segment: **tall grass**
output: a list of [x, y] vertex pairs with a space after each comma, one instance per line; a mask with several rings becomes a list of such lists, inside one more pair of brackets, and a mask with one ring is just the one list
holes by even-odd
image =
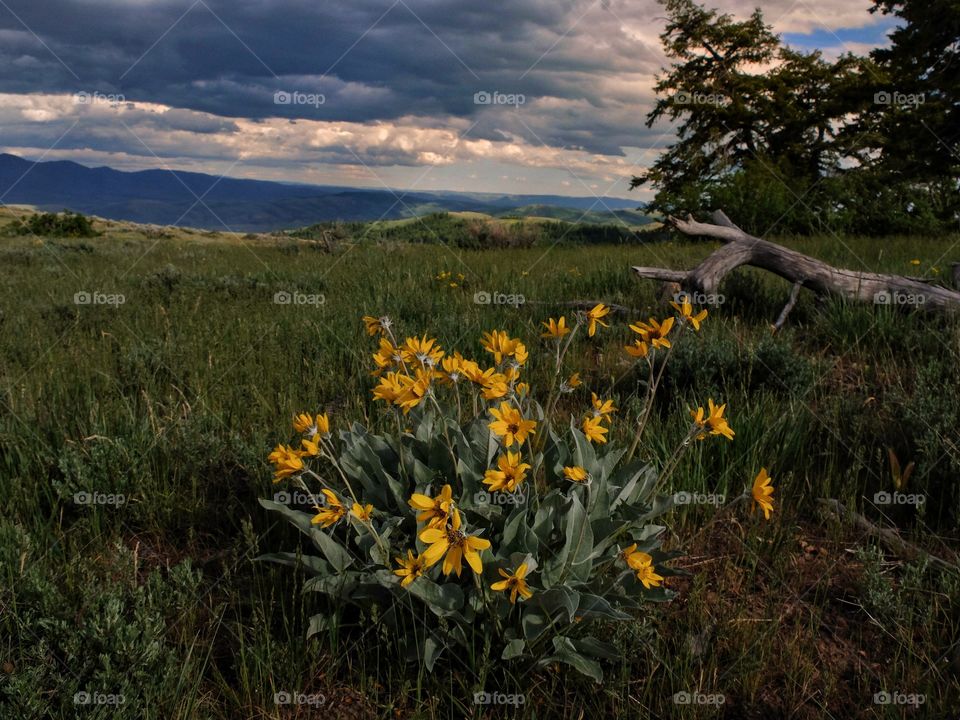
[[[690, 267], [714, 247], [707, 244], [665, 242], [641, 246], [539, 247], [495, 251], [451, 250], [440, 244], [341, 244], [334, 254], [292, 239], [259, 242], [177, 233], [167, 239], [114, 229], [91, 239], [3, 238], [0, 251], [0, 715], [14, 717], [297, 717], [312, 709], [274, 705], [274, 692], [324, 694], [329, 715], [455, 717], [479, 715], [471, 700], [478, 682], [453, 658], [431, 675], [416, 663], [407, 666], [374, 618], [357, 616], [301, 592], [298, 575], [252, 562], [258, 552], [297, 545], [297, 538], [262, 511], [255, 498], [273, 493], [264, 454], [287, 433], [293, 412], [328, 409], [336, 422], [358, 419], [377, 427], [383, 416], [370, 400], [369, 343], [358, 318], [388, 313], [406, 334], [429, 332], [479, 358], [481, 331], [505, 328], [538, 352], [539, 320], [573, 311], [568, 302], [601, 300], [635, 309], [629, 320], [665, 313], [655, 286], [632, 279], [630, 264]], [[690, 550], [680, 602], [652, 609], [610, 637], [625, 650], [602, 688], [557, 671], [485, 679], [487, 689], [523, 688], [530, 716], [674, 714], [675, 691], [723, 692], [729, 715], [873, 717], [872, 693], [885, 689], [926, 693], [930, 707], [958, 699], [950, 643], [958, 638], [958, 583], [923, 563], [894, 566], [868, 549], [853, 563], [850, 546], [870, 547], [861, 534], [813, 519], [816, 497], [835, 497], [880, 522], [898, 523], [912, 539], [936, 550], [956, 547], [958, 444], [960, 329], [952, 319], [803, 297], [784, 332], [771, 336], [769, 325], [790, 292], [786, 282], [745, 270], [724, 284], [725, 304], [711, 310], [701, 342], [677, 348], [643, 453], [652, 456], [677, 444], [687, 408], [710, 397], [726, 400], [737, 441], [695, 448], [675, 473], [672, 490], [738, 495], [763, 464], [775, 478], [779, 513], [763, 530], [743, 513], [713, 519], [711, 507], [687, 505], [672, 516], [673, 545]], [[956, 238], [868, 240], [822, 238], [792, 244], [837, 265], [916, 274], [943, 260]], [[574, 360], [590, 387], [625, 396], [638, 380], [619, 351], [628, 334], [620, 327], [578, 347]], [[927, 495], [925, 507], [882, 512], [870, 502], [876, 490], [891, 490], [886, 448], [916, 465], [910, 489]], [[122, 693], [123, 705], [76, 707], [75, 692]], [[73, 496], [80, 492], [124, 495], [123, 505], [78, 505]], [[79, 292], [124, 295], [122, 305], [76, 305]], [[519, 307], [474, 302], [481, 292], [524, 295]], [[323, 304], [276, 304], [276, 293], [323, 296]], [[623, 438], [630, 433], [626, 408], [613, 428]], [[690, 707], [690, 717], [717, 715], [712, 707]], [[308, 641], [309, 617], [327, 618]], [[825, 552], [799, 550], [798, 536]], [[837, 657], [817, 661], [825, 643]]]

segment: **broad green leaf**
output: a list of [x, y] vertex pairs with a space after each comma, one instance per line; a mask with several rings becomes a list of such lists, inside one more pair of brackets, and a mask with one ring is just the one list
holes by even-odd
[[329, 575], [331, 572], [330, 566], [322, 559], [318, 557], [289, 552], [282, 552], [278, 553], [271, 553], [258, 556], [255, 560], [258, 561], [270, 562], [295, 567], [303, 567], [311, 576], [322, 575]]
[[408, 586], [407, 590], [414, 596], [422, 600], [439, 616], [451, 615], [459, 611], [464, 605], [464, 593], [458, 585], [450, 583], [440, 585], [426, 577], [422, 576]]
[[513, 659], [522, 655], [525, 645], [525, 641], [522, 639], [514, 639], [507, 643], [501, 655], [502, 660], [508, 660]]
[[553, 638], [555, 652], [553, 657], [557, 660], [573, 667], [580, 672], [598, 682], [602, 682], [603, 677], [601, 668], [598, 662], [588, 658], [580, 653], [570, 638], [560, 636]]
[[630, 620], [632, 616], [616, 608], [605, 598], [600, 596], [589, 594], [581, 594], [580, 601], [577, 611], [577, 615], [586, 619], [593, 619], [598, 618], [621, 621], [626, 620]]

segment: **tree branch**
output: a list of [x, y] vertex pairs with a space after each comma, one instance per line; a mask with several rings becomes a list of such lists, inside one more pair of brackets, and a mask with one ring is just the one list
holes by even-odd
[[751, 266], [769, 271], [795, 284], [799, 283], [820, 295], [833, 295], [860, 302], [895, 305], [910, 305], [947, 311], [960, 311], [960, 292], [901, 275], [889, 275], [838, 268], [789, 248], [749, 235], [736, 226], [721, 210], [713, 212], [711, 223], [698, 222], [689, 216], [686, 220], [670, 217], [667, 222], [685, 234], [712, 238], [725, 243], [690, 271], [645, 267], [633, 267], [639, 277], [679, 283], [686, 289], [714, 295], [723, 278], [738, 267]]

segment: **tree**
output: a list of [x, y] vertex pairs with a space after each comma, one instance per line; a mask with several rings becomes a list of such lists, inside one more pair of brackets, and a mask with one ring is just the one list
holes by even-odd
[[828, 64], [819, 52], [803, 53], [787, 48], [765, 23], [759, 8], [746, 20], [737, 22], [730, 16], [703, 7], [690, 0], [659, 0], [668, 13], [668, 23], [660, 38], [668, 56], [675, 61], [658, 80], [655, 90], [660, 97], [645, 121], [648, 127], [661, 120], [680, 121], [675, 141], [644, 175], [632, 179], [631, 188], [650, 182], [658, 189], [653, 208], [665, 212], [697, 209], [710, 195], [711, 189], [730, 181], [732, 174], [749, 169], [767, 173], [781, 182], [781, 176], [793, 178], [808, 186], [824, 175], [837, 169], [841, 160], [835, 151], [834, 140], [846, 114], [844, 100], [858, 73], [860, 59], [848, 55]]
[[864, 144], [874, 151], [864, 164], [887, 184], [926, 187], [939, 213], [947, 220], [960, 210], [958, 184], [960, 177], [960, 0], [876, 0], [872, 11], [896, 17], [903, 23], [891, 33], [891, 46], [874, 50], [871, 54], [876, 69], [864, 82], [874, 87], [874, 100], [862, 115], [857, 131], [869, 139]]

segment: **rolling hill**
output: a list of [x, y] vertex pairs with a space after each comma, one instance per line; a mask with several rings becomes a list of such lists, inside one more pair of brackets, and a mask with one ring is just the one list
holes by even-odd
[[415, 192], [297, 184], [219, 177], [200, 173], [160, 170], [125, 172], [106, 167], [89, 167], [70, 161], [33, 162], [10, 154], [0, 154], [0, 202], [7, 204], [29, 204], [48, 211], [67, 209], [106, 218], [144, 223], [247, 232], [264, 232], [334, 220], [360, 221], [400, 219], [435, 212], [479, 212], [499, 216], [535, 216], [574, 220], [583, 215], [583, 222], [621, 222], [613, 216], [627, 211], [623, 221], [633, 225], [642, 223], [643, 213], [634, 211], [638, 203], [612, 198], [491, 194], [487, 193]]

